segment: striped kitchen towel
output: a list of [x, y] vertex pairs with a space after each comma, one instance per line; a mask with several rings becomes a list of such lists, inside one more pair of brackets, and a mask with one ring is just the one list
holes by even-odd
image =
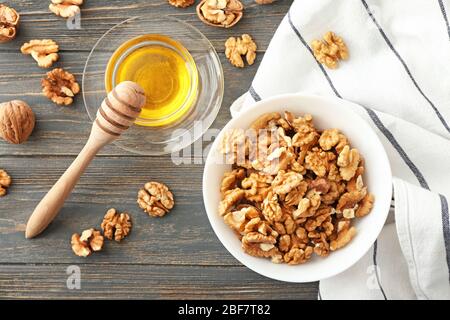
[[[231, 109], [232, 115], [259, 100], [282, 93], [305, 92], [334, 96], [355, 102], [363, 107], [355, 109], [377, 132], [388, 153], [394, 176], [395, 221], [387, 224], [369, 252], [354, 266], [340, 275], [321, 281], [318, 299], [450, 299], [450, 234], [448, 201], [450, 194], [450, 30], [449, 22], [450, 0], [296, 0], [274, 35], [249, 91], [234, 103]], [[313, 56], [310, 43], [330, 30], [343, 37], [349, 48], [350, 58], [340, 64], [339, 69], [331, 70], [318, 63]]]

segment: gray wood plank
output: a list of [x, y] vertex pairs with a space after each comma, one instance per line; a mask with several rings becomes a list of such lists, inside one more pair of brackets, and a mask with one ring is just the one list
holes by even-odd
[[[24, 239], [23, 228], [34, 207], [70, 163], [71, 158], [63, 157], [42, 159], [28, 158], [0, 158], [0, 166], [8, 171], [14, 179], [8, 196], [0, 199], [0, 263], [70, 263], [83, 260], [73, 255], [70, 248], [70, 236], [74, 233], [92, 227], [98, 228], [107, 209], [112, 207], [129, 212], [133, 220], [133, 231], [126, 240], [119, 244], [108, 242], [103, 253], [87, 258], [85, 263], [131, 263], [225, 265], [236, 265], [237, 263], [218, 241], [210, 226], [204, 210], [201, 191], [202, 165], [189, 165], [177, 166], [173, 164], [169, 157], [103, 158], [94, 160], [57, 218], [41, 237], [30, 240]], [[149, 217], [136, 204], [137, 192], [149, 179], [166, 183], [174, 193], [177, 207], [165, 217], [161, 219]]]
[[86, 265], [80, 264], [81, 278], [81, 290], [68, 290], [66, 284], [67, 276], [66, 272], [68, 265], [0, 265], [0, 297], [12, 299], [34, 299], [44, 297], [48, 299], [128, 299], [132, 298], [141, 299], [317, 299], [317, 283], [301, 284], [283, 283], [267, 279], [243, 267], [220, 267], [174, 266], [124, 265], [119, 266], [103, 265]]

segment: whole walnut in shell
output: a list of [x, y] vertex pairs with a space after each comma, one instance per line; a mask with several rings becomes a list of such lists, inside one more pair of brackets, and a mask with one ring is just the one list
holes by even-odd
[[35, 116], [32, 110], [26, 102], [19, 100], [14, 100], [0, 104], [0, 136], [9, 143], [16, 144], [20, 144], [24, 142], [28, 139], [34, 128], [35, 124]]

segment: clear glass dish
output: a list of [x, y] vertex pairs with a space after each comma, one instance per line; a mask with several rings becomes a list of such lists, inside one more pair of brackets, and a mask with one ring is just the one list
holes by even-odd
[[164, 35], [182, 44], [189, 52], [195, 62], [198, 78], [195, 88], [196, 92], [195, 100], [189, 108], [177, 120], [166, 125], [154, 126], [145, 126], [145, 119], [137, 119], [136, 124], [128, 129], [115, 143], [119, 147], [128, 151], [143, 155], [161, 155], [176, 152], [188, 146], [201, 137], [211, 125], [216, 117], [222, 103], [224, 88], [224, 79], [223, 72], [219, 58], [214, 48], [207, 38], [198, 30], [186, 23], [172, 17], [141, 16], [128, 19], [120, 23], [109, 30], [97, 41], [89, 55], [84, 69], [82, 83], [83, 98], [86, 110], [91, 120], [95, 121], [96, 113], [107, 93], [106, 83], [108, 82], [106, 71], [111, 57], [122, 44], [134, 38], [145, 35]]

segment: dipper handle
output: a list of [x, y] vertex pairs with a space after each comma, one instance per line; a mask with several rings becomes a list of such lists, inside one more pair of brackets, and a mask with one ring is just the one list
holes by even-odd
[[83, 173], [100, 149], [109, 143], [115, 140], [126, 130], [132, 125], [145, 103], [145, 96], [143, 90], [136, 83], [127, 81], [121, 83], [112, 90], [104, 100], [100, 107], [89, 138], [86, 144], [74, 161], [37, 206], [28, 221], [25, 233], [25, 238], [32, 238], [44, 231], [49, 224], [57, 215], [80, 178]]

